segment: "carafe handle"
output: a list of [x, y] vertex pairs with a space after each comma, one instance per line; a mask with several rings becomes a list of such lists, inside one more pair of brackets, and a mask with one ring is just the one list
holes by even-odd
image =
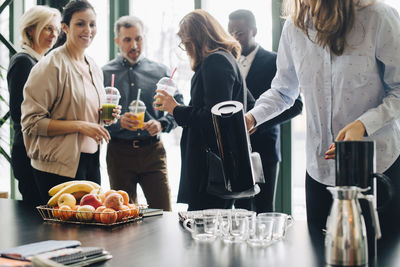
[[377, 178], [377, 181], [379, 181], [386, 186], [388, 194], [388, 198], [385, 203], [378, 207], [377, 208], [378, 211], [380, 211], [384, 209], [389, 203], [392, 200], [393, 196], [393, 188], [392, 183], [389, 177], [383, 174], [379, 173], [373, 173], [372, 176]]
[[381, 230], [378, 215], [377, 210], [375, 207], [375, 197], [372, 195], [364, 195], [363, 193], [359, 193], [358, 196], [358, 198], [365, 199], [368, 201], [371, 214], [374, 228], [375, 230], [375, 235], [377, 239], [380, 239], [381, 237]]

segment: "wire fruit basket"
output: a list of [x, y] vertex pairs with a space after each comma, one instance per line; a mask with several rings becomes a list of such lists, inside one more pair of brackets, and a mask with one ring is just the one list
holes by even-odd
[[38, 206], [36, 207], [41, 216], [45, 221], [66, 223], [78, 224], [91, 225], [112, 226], [138, 221], [142, 219], [144, 210], [149, 206], [145, 204], [138, 204], [134, 206], [136, 207], [131, 207], [128, 209], [110, 212], [83, 211], [71, 210], [64, 210], [57, 208], [55, 208], [45, 205]]

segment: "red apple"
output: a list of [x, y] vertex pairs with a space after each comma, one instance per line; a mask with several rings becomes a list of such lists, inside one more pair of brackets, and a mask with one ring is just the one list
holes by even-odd
[[97, 189], [93, 189], [90, 193], [96, 195], [98, 195], [99, 196], [102, 203], [104, 202], [105, 198], [105, 193], [100, 189], [102, 188], [95, 188]]
[[61, 205], [66, 205], [70, 207], [70, 208], [74, 208], [76, 204], [76, 200], [74, 196], [72, 194], [68, 193], [64, 193], [58, 198], [57, 202], [59, 207], [63, 206]]
[[80, 206], [89, 205], [93, 206], [96, 210], [99, 206], [102, 206], [102, 204], [101, 200], [99, 196], [95, 194], [91, 194], [91, 193], [83, 196], [80, 201]]
[[95, 209], [93, 206], [89, 205], [83, 205], [85, 206], [80, 206], [77, 210], [76, 214], [76, 218], [80, 221], [88, 221], [92, 220], [92, 219], [94, 215]]
[[118, 193], [111, 193], [105, 198], [104, 202], [104, 206], [107, 208], [111, 208], [117, 211], [121, 209], [121, 205], [122, 206], [124, 201], [122, 195], [121, 195]]

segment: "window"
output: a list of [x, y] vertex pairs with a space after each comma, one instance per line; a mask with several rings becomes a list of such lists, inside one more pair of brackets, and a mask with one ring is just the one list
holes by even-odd
[[[9, 51], [4, 44], [0, 41], [0, 66], [1, 66], [0, 70], [2, 78], [0, 78], [0, 95], [5, 98], [6, 103], [0, 100], [0, 119], [4, 116], [9, 109], [9, 106], [7, 105], [9, 96], [8, 91], [6, 79], [7, 72], [7, 68], [9, 63]], [[0, 167], [2, 174], [0, 178], [0, 191], [6, 191], [10, 192], [10, 165], [8, 161], [0, 154]], [[5, 151], [10, 156], [10, 120], [7, 120], [4, 124], [0, 129], [0, 145]], [[9, 8], [5, 8], [1, 14], [0, 19], [0, 31], [4, 37], [8, 39], [9, 33]], [[14, 46], [17, 47], [17, 44]]]
[[189, 59], [185, 52], [178, 48], [181, 39], [176, 35], [179, 29], [179, 22], [185, 15], [194, 9], [194, 1], [180, 0], [168, 0], [170, 1], [161, 0], [147, 1], [135, 0], [130, 1], [130, 14], [139, 17], [143, 22], [145, 26], [145, 48], [144, 55], [150, 59], [161, 63], [167, 66], [171, 71], [177, 66], [177, 70], [174, 75], [174, 79], [177, 83], [179, 89], [184, 96], [186, 104], [190, 97], [190, 80], [193, 73], [190, 68]]
[[[185, 15], [194, 9], [194, 1], [180, 0], [157, 0], [151, 1], [131, 0], [130, 5], [130, 14], [139, 17], [143, 22], [145, 26], [145, 39], [144, 54], [147, 58], [166, 65], [171, 71], [177, 66], [177, 70], [173, 78], [177, 84], [180, 91], [183, 94], [186, 105], [189, 101], [190, 97], [190, 81], [193, 74], [189, 63], [189, 59], [185, 52], [178, 48], [180, 40], [176, 34], [179, 29], [179, 22]], [[186, 205], [176, 203], [180, 177], [180, 146], [181, 128], [179, 127], [167, 134], [162, 134], [162, 138], [167, 154], [168, 178], [171, 191], [171, 200], [174, 211], [186, 210]], [[143, 194], [138, 186], [138, 202], [145, 203]]]
[[104, 66], [109, 60], [109, 43], [110, 38], [114, 38], [109, 36], [109, 0], [98, 0], [94, 1], [90, 1], [95, 10], [97, 17], [96, 21], [97, 27], [97, 32], [95, 37], [92, 43], [89, 47], [86, 52], [89, 56], [93, 58], [100, 67]]

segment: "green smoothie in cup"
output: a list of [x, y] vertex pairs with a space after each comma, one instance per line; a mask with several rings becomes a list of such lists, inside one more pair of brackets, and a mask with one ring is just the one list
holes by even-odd
[[115, 118], [112, 115], [113, 111], [116, 107], [116, 104], [104, 103], [102, 106], [102, 120], [112, 120]]
[[112, 115], [113, 111], [116, 107], [118, 103], [120, 98], [120, 94], [118, 90], [114, 87], [106, 87], [105, 90], [106, 93], [102, 98], [101, 104], [102, 108], [102, 113], [101, 118], [103, 121], [107, 121], [114, 120], [114, 118]]

